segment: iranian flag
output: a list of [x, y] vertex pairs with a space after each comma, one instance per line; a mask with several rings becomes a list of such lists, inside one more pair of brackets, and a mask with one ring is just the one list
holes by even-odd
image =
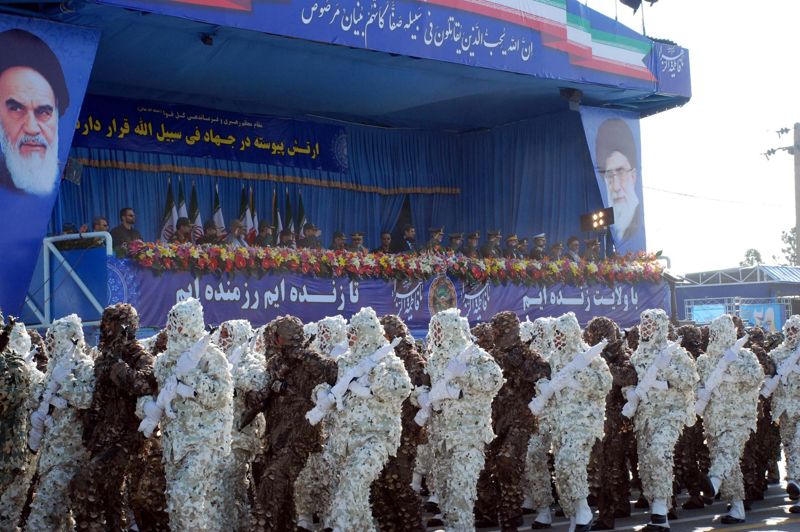
[[217, 184], [215, 184], [215, 189], [214, 204], [212, 218], [216, 226], [219, 241], [223, 241], [227, 237], [227, 233], [225, 229], [225, 223], [221, 207], [219, 193]]
[[245, 231], [245, 237], [249, 236], [250, 231], [253, 225], [252, 214], [250, 208], [250, 200], [248, 196], [247, 188], [243, 185], [241, 196], [239, 218], [243, 223]]
[[179, 218], [189, 218], [185, 199], [183, 183], [181, 179], [179, 179], [179, 195], [178, 200], [177, 213]]
[[258, 232], [258, 217], [255, 206], [255, 200], [253, 188], [251, 186], [250, 191], [250, 202], [249, 206], [251, 217], [251, 221], [252, 227], [248, 228], [247, 233], [247, 241], [250, 245], [254, 245]]
[[197, 242], [204, 234], [203, 225], [200, 212], [195, 181], [193, 181], [190, 202], [189, 213], [192, 226], [192, 241]]
[[282, 221], [279, 209], [277, 191], [274, 187], [273, 191], [272, 210], [273, 241], [272, 244], [275, 245], [278, 240], [278, 236], [283, 227]]
[[298, 209], [298, 213], [297, 220], [298, 218], [297, 230], [296, 232], [299, 238], [305, 238], [304, 230], [304, 226], [307, 221], [304, 208], [301, 191], [299, 191]]
[[177, 208], [175, 203], [171, 183], [171, 179], [168, 179], [167, 188], [167, 199], [163, 214], [160, 235], [160, 240], [166, 242], [170, 240], [174, 234], [178, 216]]
[[285, 191], [285, 204], [284, 223], [284, 227], [293, 233], [294, 233], [294, 226], [292, 216], [292, 210], [288, 188]]

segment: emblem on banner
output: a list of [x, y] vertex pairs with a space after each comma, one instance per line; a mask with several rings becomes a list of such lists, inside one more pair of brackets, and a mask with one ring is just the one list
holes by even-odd
[[446, 275], [440, 275], [433, 279], [429, 288], [428, 299], [428, 303], [429, 311], [431, 316], [443, 310], [457, 307], [457, 294], [455, 286]]

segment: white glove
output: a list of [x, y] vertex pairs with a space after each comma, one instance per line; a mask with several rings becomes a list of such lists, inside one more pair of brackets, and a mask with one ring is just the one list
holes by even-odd
[[537, 396], [544, 397], [549, 397], [553, 395], [556, 391], [551, 381], [545, 380], [538, 385], [540, 392]]
[[367, 398], [372, 395], [369, 387], [362, 384], [357, 380], [353, 380], [349, 385], [349, 389], [352, 394], [362, 398]]
[[374, 366], [371, 360], [364, 358], [355, 366], [355, 371], [357, 378], [360, 378], [361, 376], [368, 375]]
[[711, 392], [706, 388], [703, 388], [698, 391], [698, 398], [699, 402], [702, 402], [707, 404], [710, 400], [711, 396]]
[[160, 418], [164, 411], [160, 407], [155, 400], [151, 399], [145, 403], [143, 407], [143, 411], [146, 417], [155, 418]]
[[632, 418], [635, 414], [638, 404], [637, 402], [633, 402], [629, 401], [623, 407], [622, 411], [622, 415], [628, 418]]
[[658, 354], [655, 359], [654, 364], [657, 369], [662, 369], [668, 366], [671, 359], [671, 352], [668, 350], [664, 350]]
[[574, 381], [572, 375], [567, 372], [561, 371], [554, 376], [551, 380], [551, 386], [553, 387], [553, 391], [559, 391], [570, 385], [571, 381]]
[[668, 385], [667, 381], [655, 379], [652, 383], [651, 388], [663, 391], [668, 389]]
[[40, 448], [42, 438], [45, 424], [46, 415], [36, 410], [31, 416], [31, 424], [28, 441], [29, 448], [35, 452]]
[[544, 411], [547, 402], [546, 395], [540, 395], [535, 397], [528, 403], [528, 407], [534, 416], [540, 416]]
[[52, 380], [60, 385], [65, 379], [70, 372], [70, 364], [66, 362], [62, 362], [57, 364], [53, 369], [51, 376]]
[[67, 400], [59, 396], [54, 394], [50, 399], [49, 404], [60, 410], [67, 408], [68, 404]]
[[177, 362], [175, 367], [175, 371], [176, 375], [184, 375], [196, 368], [196, 363], [193, 359], [191, 352], [187, 351], [182, 353]]
[[735, 361], [738, 357], [738, 351], [736, 351], [732, 349], [729, 349], [724, 352], [723, 360], [729, 364]]
[[446, 369], [445, 375], [449, 374], [453, 378], [464, 376], [467, 371], [468, 367], [466, 363], [458, 360], [459, 359], [453, 359], [448, 365]]
[[178, 383], [176, 387], [176, 394], [185, 399], [194, 398], [195, 396], [195, 392], [194, 388], [190, 386], [183, 383]]
[[431, 402], [430, 392], [421, 392], [417, 398], [421, 410], [426, 410], [430, 409], [432, 401]]
[[159, 392], [157, 399], [157, 404], [163, 409], [164, 413], [167, 417], [174, 418], [177, 416], [171, 407], [171, 401], [175, 398], [177, 391], [177, 380], [175, 376], [171, 376], [167, 380], [165, 384]]

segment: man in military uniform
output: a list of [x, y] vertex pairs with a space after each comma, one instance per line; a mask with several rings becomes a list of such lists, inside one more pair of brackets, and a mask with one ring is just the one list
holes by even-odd
[[303, 227], [303, 232], [302, 230], [303, 237], [298, 240], [297, 247], [313, 249], [321, 249], [321, 243], [319, 236], [320, 236], [321, 230], [312, 223], [308, 222]]
[[461, 249], [461, 253], [468, 258], [474, 259], [479, 257], [479, 251], [478, 244], [480, 236], [479, 232], [476, 231], [468, 234], [466, 244], [463, 245]]
[[457, 253], [461, 249], [463, 241], [463, 233], [450, 233], [448, 237], [449, 241], [446, 251]]
[[336, 230], [333, 234], [333, 238], [332, 243], [330, 249], [334, 251], [345, 251], [345, 234], [341, 231]]
[[531, 252], [531, 258], [537, 260], [543, 260], [546, 255], [546, 233], [541, 233], [534, 236], [534, 244], [533, 248]]
[[488, 240], [480, 249], [480, 255], [484, 258], [499, 258], [503, 256], [502, 252], [499, 246], [499, 242], [501, 238], [501, 232], [498, 230], [487, 231]]
[[520, 259], [524, 258], [518, 248], [519, 243], [518, 238], [516, 234], [510, 234], [506, 239], [506, 246], [503, 252], [503, 257], [511, 259]]
[[363, 245], [364, 237], [364, 233], [359, 231], [351, 233], [351, 244], [347, 248], [348, 251], [355, 252], [367, 253], [368, 249]]
[[442, 251], [442, 242], [444, 234], [444, 227], [432, 227], [428, 229], [430, 237], [425, 247], [425, 251], [437, 253]]

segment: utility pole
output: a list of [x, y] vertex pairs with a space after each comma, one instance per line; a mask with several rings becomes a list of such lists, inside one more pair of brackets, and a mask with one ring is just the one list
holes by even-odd
[[795, 232], [795, 265], [800, 266], [800, 252], [798, 252], [798, 245], [800, 245], [800, 123], [796, 122], [794, 125], [794, 143], [790, 152], [794, 157], [795, 200], [796, 221]]
[[[790, 146], [784, 146], [776, 148], [771, 148], [762, 154], [769, 160], [770, 156], [774, 155], [779, 151], [785, 151], [794, 156], [794, 173], [795, 195], [795, 215], [796, 219], [795, 228], [795, 255], [794, 259], [795, 265], [800, 266], [800, 249], [797, 248], [800, 246], [800, 123], [794, 123], [793, 144]], [[790, 132], [789, 128], [782, 128], [776, 132], [779, 137]]]

